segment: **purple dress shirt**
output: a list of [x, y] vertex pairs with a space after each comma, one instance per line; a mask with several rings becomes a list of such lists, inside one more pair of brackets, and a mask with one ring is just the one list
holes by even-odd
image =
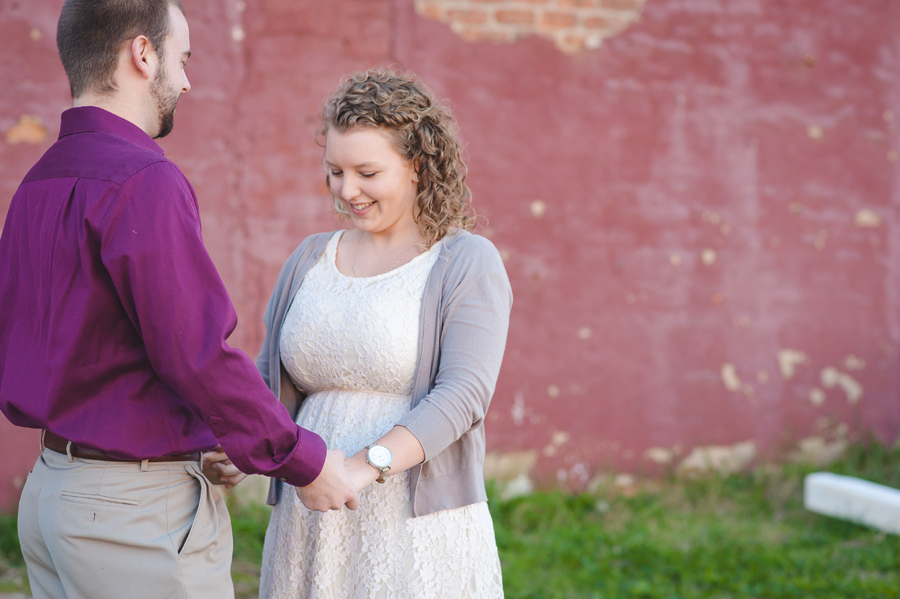
[[238, 321], [229, 296], [202, 242], [197, 196], [186, 178], [149, 136], [133, 124], [97, 107], [80, 107], [63, 112], [59, 138], [27, 175], [12, 200], [0, 241], [0, 409], [14, 425], [46, 429], [75, 443], [124, 459], [136, 460], [211, 449], [219, 443], [241, 471], [279, 477], [296, 486], [305, 486], [319, 476], [327, 450], [321, 438], [293, 423], [285, 407], [274, 397], [249, 357], [225, 343]]

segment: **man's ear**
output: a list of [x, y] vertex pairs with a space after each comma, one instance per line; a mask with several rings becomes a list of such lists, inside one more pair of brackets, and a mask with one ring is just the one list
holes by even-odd
[[157, 55], [149, 39], [143, 35], [139, 35], [131, 41], [131, 57], [133, 65], [142, 75], [146, 80], [152, 80], [155, 72]]

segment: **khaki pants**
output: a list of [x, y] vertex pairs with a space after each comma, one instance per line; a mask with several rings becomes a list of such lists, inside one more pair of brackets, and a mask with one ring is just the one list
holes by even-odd
[[230, 599], [235, 596], [230, 575], [232, 547], [231, 522], [222, 496], [205, 478], [196, 462], [146, 463], [125, 463], [78, 459], [70, 461], [68, 457], [45, 448], [28, 477], [20, 501], [18, 517], [19, 534], [34, 599]]

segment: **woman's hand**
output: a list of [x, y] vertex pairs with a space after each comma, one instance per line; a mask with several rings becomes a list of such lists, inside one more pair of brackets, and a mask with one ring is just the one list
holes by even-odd
[[366, 451], [364, 450], [345, 460], [345, 466], [350, 477], [352, 484], [358, 493], [373, 483], [379, 476], [379, 472], [366, 462]]
[[[389, 432], [379, 439], [375, 443], [386, 446], [391, 452], [393, 457], [390, 469], [383, 473], [385, 477], [403, 472], [414, 466], [423, 462], [425, 458], [424, 450], [416, 437], [403, 426], [394, 426]], [[378, 470], [367, 462], [367, 450], [363, 449], [354, 455], [346, 459], [345, 466], [358, 492], [366, 488], [381, 476]]]
[[203, 472], [213, 484], [221, 485], [224, 484], [226, 488], [232, 488], [242, 481], [247, 475], [238, 470], [233, 464], [226, 454], [222, 450], [220, 445], [213, 451], [207, 452], [203, 454]]

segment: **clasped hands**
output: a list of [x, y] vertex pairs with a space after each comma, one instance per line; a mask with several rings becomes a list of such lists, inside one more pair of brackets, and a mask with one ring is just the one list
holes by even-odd
[[[345, 506], [352, 510], [359, 506], [359, 492], [366, 488], [378, 478], [379, 472], [367, 463], [363, 452], [348, 458], [342, 450], [333, 449], [327, 451], [325, 462], [319, 476], [311, 483], [304, 487], [296, 487], [297, 496], [308, 509], [322, 512], [340, 509]], [[224, 484], [226, 488], [232, 488], [246, 478], [219, 447], [214, 451], [204, 453], [203, 472], [213, 484]]]

